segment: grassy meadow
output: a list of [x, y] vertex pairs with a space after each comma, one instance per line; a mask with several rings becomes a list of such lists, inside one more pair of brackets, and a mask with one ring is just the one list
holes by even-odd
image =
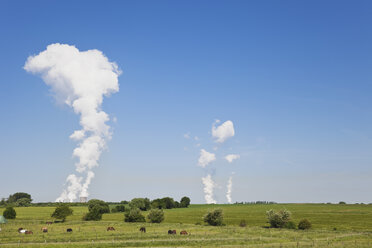
[[[45, 226], [45, 222], [53, 220], [50, 216], [55, 207], [24, 207], [15, 208], [17, 212], [17, 218], [1, 225], [0, 242], [0, 247], [372, 247], [372, 205], [357, 204], [353, 205], [315, 204], [275, 204], [273, 205], [191, 205], [187, 208], [181, 208], [165, 210], [165, 220], [162, 224], [140, 223], [125, 223], [123, 213], [116, 213], [104, 214], [102, 221], [82, 221], [82, 215], [88, 211], [87, 207], [72, 207], [74, 214], [68, 217], [65, 223], [54, 223], [48, 227], [48, 233], [42, 233], [41, 228]], [[292, 219], [297, 224], [301, 219], [306, 218], [311, 221], [313, 228], [306, 231], [268, 228], [265, 212], [270, 209], [286, 209], [292, 212]], [[202, 220], [202, 216], [209, 210], [218, 207], [224, 210], [224, 226], [218, 227], [206, 226]], [[18, 234], [19, 226], [33, 231], [33, 235]], [[167, 235], [168, 229], [177, 230], [177, 235]], [[138, 232], [141, 226], [145, 226], [147, 230], [146, 234]], [[247, 223], [247, 227], [240, 227], [239, 222], [244, 219]], [[190, 234], [184, 236], [178, 235], [181, 230], [185, 230]], [[108, 226], [112, 226], [117, 230], [109, 232], [105, 230]], [[73, 228], [73, 233], [66, 233], [66, 228]], [[5, 209], [0, 209], [0, 214]]]

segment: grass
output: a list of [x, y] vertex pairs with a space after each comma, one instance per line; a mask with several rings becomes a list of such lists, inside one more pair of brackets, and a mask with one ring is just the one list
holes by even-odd
[[[49, 233], [42, 233], [41, 228], [45, 226], [45, 222], [52, 220], [50, 216], [55, 207], [36, 207], [16, 208], [17, 214], [17, 219], [1, 226], [0, 247], [154, 247], [372, 247], [372, 205], [340, 205], [318, 204], [276, 204], [274, 205], [192, 205], [186, 209], [173, 209], [165, 211], [165, 220], [162, 224], [140, 223], [125, 223], [123, 213], [105, 214], [102, 221], [85, 222], [81, 220], [83, 214], [87, 212], [87, 207], [73, 207], [74, 215], [69, 217], [65, 223], [58, 223], [48, 226]], [[313, 229], [306, 231], [297, 230], [275, 229], [267, 228], [265, 212], [270, 209], [283, 209], [287, 209], [293, 213], [293, 220], [296, 224], [303, 218], [309, 219], [312, 223]], [[216, 207], [223, 208], [225, 217], [225, 226], [219, 227], [206, 226], [202, 221], [202, 217], [208, 210]], [[166, 234], [169, 229], [176, 229], [178, 233], [182, 230], [186, 230], [190, 235], [184, 236]], [[34, 231], [33, 235], [17, 234], [19, 226]], [[246, 219], [247, 227], [238, 227], [242, 219]], [[114, 226], [117, 231], [109, 232], [105, 231], [108, 226]], [[148, 231], [144, 234], [139, 232], [140, 226], [145, 226]], [[73, 233], [66, 233], [66, 228], [73, 228]], [[1, 213], [5, 209], [0, 209]]]

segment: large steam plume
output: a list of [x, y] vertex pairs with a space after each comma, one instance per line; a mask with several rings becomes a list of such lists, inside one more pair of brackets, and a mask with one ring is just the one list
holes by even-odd
[[92, 169], [97, 166], [101, 154], [111, 136], [110, 126], [106, 124], [110, 119], [108, 114], [101, 110], [104, 95], [107, 97], [119, 90], [118, 77], [121, 73], [116, 64], [109, 61], [107, 57], [99, 50], [94, 50], [80, 51], [74, 46], [56, 43], [48, 46], [46, 50], [34, 56], [30, 56], [25, 63], [24, 69], [35, 74], [40, 74], [45, 83], [50, 86], [58, 101], [62, 102], [73, 108], [74, 112], [80, 115], [80, 121], [81, 129], [74, 131], [70, 138], [79, 142], [78, 146], [74, 149], [73, 154], [78, 160], [75, 165], [76, 171], [84, 175], [79, 176], [72, 174], [67, 177], [68, 186], [56, 201], [67, 201], [71, 202], [77, 199], [78, 196], [88, 196], [88, 191], [89, 185], [94, 175]]

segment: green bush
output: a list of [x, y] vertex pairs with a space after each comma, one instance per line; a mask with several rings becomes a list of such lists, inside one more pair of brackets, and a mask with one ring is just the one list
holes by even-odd
[[108, 204], [105, 202], [101, 200], [95, 199], [93, 199], [88, 201], [88, 210], [90, 211], [94, 208], [96, 208], [96, 212], [97, 210], [101, 213], [99, 214], [110, 213], [110, 209]]
[[83, 216], [83, 220], [88, 221], [98, 221], [102, 219], [102, 212], [101, 214], [102, 208], [98, 205], [95, 206], [89, 210], [90, 211]]
[[124, 212], [125, 212], [125, 206], [123, 205], [119, 205], [115, 206], [115, 207], [111, 209], [111, 213]]
[[151, 209], [147, 217], [151, 223], [161, 223], [164, 219], [164, 214], [163, 210], [159, 209]]
[[311, 228], [312, 225], [310, 221], [306, 219], [304, 219], [300, 221], [298, 225], [298, 229], [302, 230], [306, 230]]
[[26, 207], [30, 205], [31, 203], [31, 199], [27, 198], [22, 198], [18, 199], [15, 203], [15, 205], [18, 207]]
[[149, 210], [151, 207], [150, 200], [147, 198], [135, 198], [130, 201], [129, 206], [131, 209], [135, 209], [137, 208], [143, 211]]
[[208, 223], [209, 225], [216, 226], [221, 226], [223, 221], [223, 210], [221, 209], [215, 209], [213, 210], [208, 212], [204, 217], [204, 222]]
[[145, 218], [141, 213], [140, 209], [136, 208], [135, 209], [131, 209], [129, 212], [125, 213], [125, 217], [124, 221], [127, 222], [145, 222]]
[[180, 203], [180, 207], [183, 208], [187, 208], [190, 204], [190, 198], [185, 196], [186, 197], [182, 197]]
[[286, 223], [284, 227], [288, 229], [296, 229], [297, 228], [295, 223], [292, 221], [290, 221]]
[[287, 210], [281, 210], [278, 212], [274, 211], [272, 209], [266, 212], [267, 216], [267, 217], [271, 227], [276, 228], [282, 228], [290, 221], [291, 217], [291, 212], [290, 212]]
[[73, 214], [73, 211], [68, 205], [62, 204], [58, 206], [52, 214], [51, 217], [58, 219], [60, 219], [64, 222], [68, 215], [69, 216]]
[[7, 207], [3, 212], [3, 216], [7, 219], [15, 219], [16, 217], [16, 212], [13, 207]]

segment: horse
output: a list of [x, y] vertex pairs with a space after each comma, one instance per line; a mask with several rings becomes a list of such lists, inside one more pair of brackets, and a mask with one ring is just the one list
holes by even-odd
[[73, 229], [69, 228], [65, 231], [70, 232], [72, 232], [72, 230]]
[[176, 230], [168, 230], [168, 234], [176, 234]]
[[115, 228], [113, 227], [107, 227], [107, 231], [115, 231]]
[[146, 228], [145, 227], [141, 227], [140, 230], [141, 232], [146, 233]]
[[47, 221], [46, 224], [49, 225], [53, 224], [53, 222], [49, 221]]
[[48, 232], [48, 228], [46, 227], [42, 227], [42, 229], [41, 229], [43, 233], [47, 233]]
[[180, 235], [188, 235], [187, 231], [184, 230], [180, 232]]
[[25, 234], [33, 234], [33, 232], [31, 231], [27, 231], [26, 229]]
[[19, 229], [18, 227], [18, 232], [20, 233], [22, 232], [20, 231], [25, 229], [21, 227]]

